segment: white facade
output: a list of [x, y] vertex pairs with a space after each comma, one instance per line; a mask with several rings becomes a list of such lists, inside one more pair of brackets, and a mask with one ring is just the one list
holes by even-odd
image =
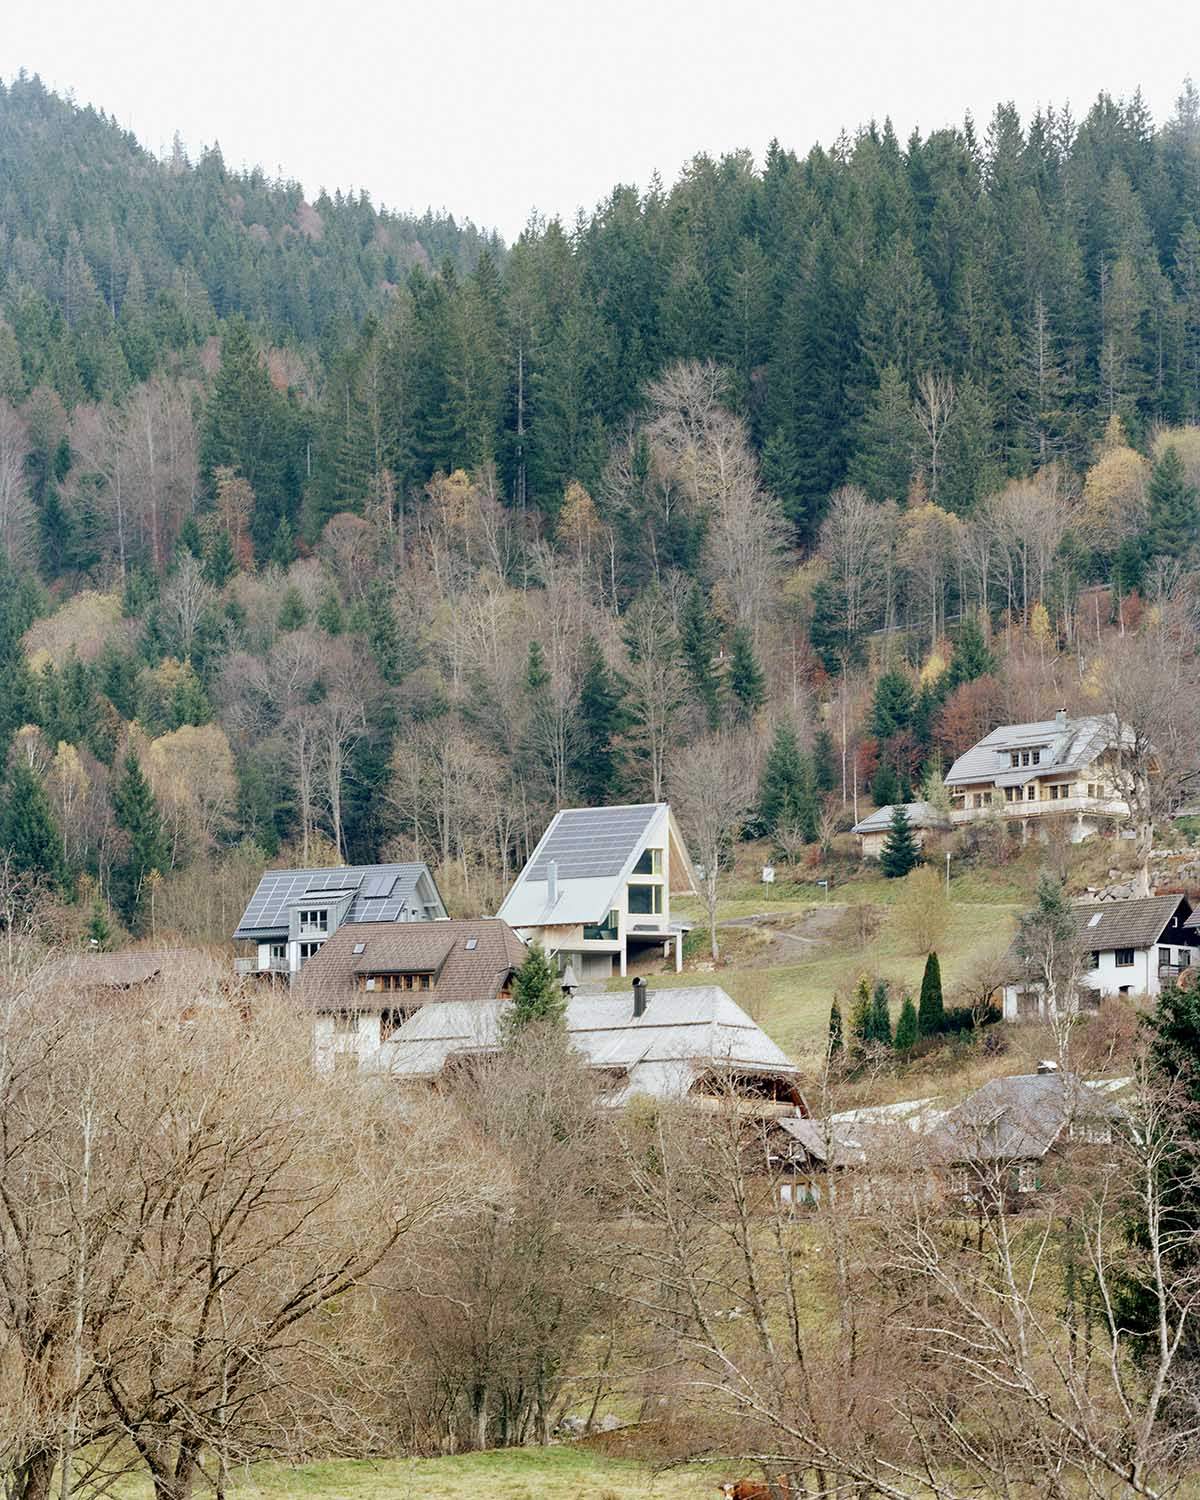
[[[1086, 969], [1081, 976], [1081, 984], [1089, 990], [1096, 1005], [1103, 998], [1118, 996], [1142, 996], [1153, 998], [1160, 994], [1165, 980], [1176, 977], [1180, 971], [1195, 964], [1199, 955], [1195, 947], [1164, 943], [1135, 949], [1103, 950], [1091, 956], [1093, 966]], [[1003, 993], [1004, 1020], [1009, 1021], [1045, 1018], [1045, 1008], [1039, 986], [1034, 983], [1017, 983], [1004, 986]]]

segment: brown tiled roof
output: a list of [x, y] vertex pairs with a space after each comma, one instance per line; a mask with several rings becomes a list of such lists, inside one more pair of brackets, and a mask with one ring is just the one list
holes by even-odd
[[86, 952], [63, 957], [61, 967], [62, 980], [83, 989], [126, 989], [147, 983], [166, 972], [177, 973], [212, 965], [212, 959], [200, 950], [192, 949], [161, 950], [157, 949], [133, 949], [108, 953]]
[[388, 1005], [390, 992], [384, 991], [369, 996], [357, 987], [356, 976], [393, 973], [432, 974], [432, 989], [412, 996], [423, 1001], [480, 1001], [494, 999], [511, 972], [522, 964], [529, 951], [508, 925], [497, 917], [374, 925], [348, 924], [339, 928], [304, 965], [292, 988], [294, 998], [318, 1010], [333, 1010], [373, 1003]]

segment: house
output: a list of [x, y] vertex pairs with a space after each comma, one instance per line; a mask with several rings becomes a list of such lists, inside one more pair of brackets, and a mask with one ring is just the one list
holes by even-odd
[[[892, 824], [895, 808], [889, 804], [874, 811], [854, 825], [852, 832], [859, 837], [862, 859], [878, 859]], [[925, 800], [902, 804], [917, 846], [923, 847], [929, 834], [949, 831], [952, 826], [949, 815]]]
[[[565, 1022], [569, 1041], [595, 1076], [598, 1096], [607, 1104], [621, 1105], [638, 1096], [711, 1105], [732, 1091], [753, 1115], [774, 1116], [805, 1110], [797, 1067], [720, 987], [713, 985], [649, 990], [636, 980], [632, 994], [578, 993], [568, 996]], [[436, 1000], [421, 1006], [375, 1051], [368, 1066], [406, 1084], [438, 1085], [460, 1065], [500, 1052], [505, 1000]]]
[[952, 1107], [928, 1098], [834, 1115], [823, 1121], [786, 1116], [779, 1121], [775, 1165], [779, 1202], [792, 1209], [820, 1202], [829, 1193], [839, 1194], [850, 1212], [879, 1211], [890, 1199], [976, 1205], [1001, 1201], [1009, 1208], [1019, 1207], [1034, 1193], [1050, 1184], [1049, 1158], [1075, 1145], [1109, 1145], [1123, 1115], [1117, 1096], [1128, 1086], [1128, 1079], [1082, 1080], [1046, 1064], [1038, 1073], [993, 1079]]
[[674, 955], [676, 972], [682, 969], [682, 937], [691, 924], [671, 920], [671, 896], [697, 892], [697, 876], [668, 803], [563, 810], [556, 814], [497, 913], [527, 941], [537, 942], [558, 959], [560, 973], [570, 966], [572, 980], [585, 981], [626, 974], [629, 957], [649, 950]]
[[263, 875], [233, 935], [235, 942], [246, 941], [255, 944], [255, 957], [236, 960], [238, 973], [293, 976], [343, 924], [374, 925], [446, 919], [447, 912], [427, 865], [419, 863], [297, 870], [270, 870]]
[[1109, 819], [1127, 820], [1131, 809], [1116, 785], [1114, 773], [1120, 749], [1115, 721], [1108, 715], [1071, 718], [1061, 708], [1052, 720], [998, 727], [955, 760], [945, 780], [952, 799], [951, 822], [956, 825], [977, 822], [991, 815], [1018, 822], [1023, 840], [1048, 817], [1067, 820], [1072, 843], [1098, 832]]
[[214, 956], [199, 948], [158, 949], [154, 948], [132, 948], [113, 952], [91, 951], [62, 955], [54, 973], [75, 988], [97, 994], [147, 993], [172, 977], [182, 975], [211, 978], [214, 970]]
[[314, 1051], [319, 1070], [351, 1066], [377, 1066], [381, 1050], [420, 1007], [433, 1004], [474, 1004], [507, 998], [513, 973], [520, 967], [529, 951], [508, 925], [495, 917], [374, 924], [343, 924], [307, 962], [294, 981], [292, 994], [297, 1003], [314, 1011]]
[[[1080, 980], [1088, 992], [1084, 998], [1097, 1004], [1102, 997], [1117, 995], [1157, 996], [1163, 985], [1197, 962], [1200, 932], [1189, 924], [1193, 913], [1186, 896], [1171, 894], [1109, 902], [1082, 904], [1070, 908], [1075, 927], [1074, 939], [1084, 964]], [[1040, 984], [1030, 972], [1027, 964], [1011, 949], [1012, 978], [1003, 986], [1003, 1008], [1005, 1020], [1043, 1019], [1045, 1008]]]

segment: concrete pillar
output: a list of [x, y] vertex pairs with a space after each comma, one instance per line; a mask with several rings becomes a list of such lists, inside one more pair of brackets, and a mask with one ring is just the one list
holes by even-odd
[[623, 941], [619, 954], [619, 974], [623, 979], [627, 974], [627, 955], [626, 946]]
[[678, 931], [675, 935], [675, 969], [676, 973], [682, 972], [682, 933]]

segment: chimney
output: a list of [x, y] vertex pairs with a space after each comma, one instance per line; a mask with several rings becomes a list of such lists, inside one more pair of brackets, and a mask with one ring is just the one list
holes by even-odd
[[633, 1019], [639, 1019], [644, 1016], [648, 1000], [647, 988], [644, 978], [639, 976], [634, 978], [632, 982], [633, 998]]
[[557, 903], [558, 897], [558, 870], [557, 861], [552, 860], [547, 863], [547, 905], [552, 908]]
[[1038, 1062], [1037, 1073], [1041, 1075], [1055, 1074], [1060, 1070], [1056, 1061], [1048, 1059], [1043, 1059]]
[[1056, 711], [1055, 718], [1055, 724], [1057, 729], [1061, 730], [1066, 728], [1067, 724], [1067, 715], [1065, 707], [1061, 707]]

